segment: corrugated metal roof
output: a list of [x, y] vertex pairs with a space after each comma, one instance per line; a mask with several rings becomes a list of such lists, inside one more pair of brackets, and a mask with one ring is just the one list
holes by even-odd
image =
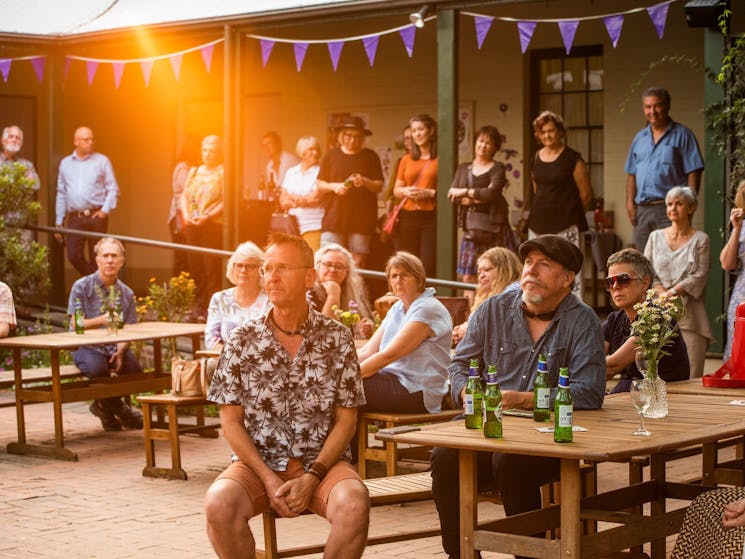
[[24, 35], [64, 36], [167, 23], [185, 22], [244, 15], [248, 16], [299, 10], [306, 8], [359, 3], [359, 0], [67, 0], [0, 0], [0, 33], [10, 33]]

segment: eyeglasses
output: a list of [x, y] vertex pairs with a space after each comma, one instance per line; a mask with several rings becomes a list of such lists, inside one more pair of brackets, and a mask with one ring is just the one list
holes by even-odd
[[399, 273], [393, 273], [389, 274], [388, 278], [391, 282], [395, 281], [399, 279], [404, 280], [412, 276], [413, 275], [407, 272], [401, 272]]
[[236, 263], [234, 263], [233, 266], [236, 269], [240, 271], [244, 271], [255, 270], [260, 268], [260, 264], [258, 264]]
[[633, 280], [640, 280], [643, 278], [639, 277], [632, 276], [626, 273], [623, 273], [612, 276], [606, 277], [606, 289], [610, 292], [614, 285], [618, 285], [620, 287], [625, 287], [629, 285]]
[[278, 275], [282, 276], [286, 275], [289, 271], [301, 269], [308, 269], [308, 266], [291, 266], [284, 264], [279, 264], [275, 265], [268, 265], [262, 266], [259, 270], [261, 276], [269, 276], [275, 273]]
[[347, 265], [342, 263], [326, 262], [321, 262], [321, 266], [327, 269], [341, 270], [345, 270], [347, 269]]

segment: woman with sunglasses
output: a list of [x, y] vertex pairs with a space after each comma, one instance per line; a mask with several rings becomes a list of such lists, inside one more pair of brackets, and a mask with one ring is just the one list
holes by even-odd
[[370, 305], [362, 276], [358, 273], [352, 253], [337, 243], [328, 243], [315, 252], [315, 267], [319, 284], [311, 292], [311, 298], [316, 309], [328, 316], [336, 318], [333, 307], [335, 306], [342, 310], [355, 310], [361, 315], [361, 320], [355, 326], [355, 336], [368, 338], [373, 334], [374, 326]]
[[[608, 272], [606, 283], [614, 303], [620, 309], [609, 314], [603, 325], [603, 331], [605, 340], [607, 375], [608, 381], [620, 372], [621, 377], [611, 393], [628, 392], [633, 378], [643, 378], [635, 364], [635, 356], [637, 347], [636, 338], [630, 335], [631, 323], [638, 317], [634, 305], [643, 301], [654, 277], [654, 271], [648, 259], [635, 249], [624, 249], [611, 255], [607, 262]], [[664, 349], [670, 354], [663, 357], [659, 364], [659, 375], [665, 382], [689, 379], [689, 363], [685, 342], [679, 334]]]
[[690, 363], [691, 378], [700, 378], [703, 374], [706, 351], [713, 336], [703, 300], [710, 263], [710, 244], [708, 235], [692, 227], [692, 218], [698, 204], [696, 191], [687, 186], [676, 186], [669, 190], [665, 199], [667, 215], [671, 222], [671, 226], [655, 230], [650, 234], [644, 253], [653, 266], [657, 276], [652, 285], [660, 293], [665, 293], [671, 297], [681, 297], [687, 310], [684, 317], [680, 322], [680, 329], [686, 344]]
[[221, 351], [233, 330], [246, 321], [264, 316], [271, 305], [263, 289], [263, 282], [259, 271], [264, 257], [263, 253], [253, 242], [246, 242], [239, 245], [229, 259], [226, 268], [226, 277], [235, 287], [214, 293], [210, 300], [205, 331], [205, 345], [207, 349]]

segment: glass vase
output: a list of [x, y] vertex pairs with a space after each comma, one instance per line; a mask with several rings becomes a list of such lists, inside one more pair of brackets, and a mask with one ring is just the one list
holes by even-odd
[[107, 317], [107, 327], [109, 335], [117, 335], [119, 326], [119, 321], [117, 316], [109, 314]]
[[651, 390], [652, 397], [648, 408], [643, 414], [645, 418], [657, 419], [666, 417], [668, 414], [668, 405], [665, 381], [658, 376], [659, 359], [649, 360], [645, 359], [643, 351], [637, 351], [636, 356], [636, 365], [638, 369], [649, 383]]

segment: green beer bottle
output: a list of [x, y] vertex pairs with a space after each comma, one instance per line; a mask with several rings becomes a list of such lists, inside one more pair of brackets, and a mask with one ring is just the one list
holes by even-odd
[[550, 389], [549, 385], [546, 359], [544, 355], [540, 354], [538, 360], [537, 375], [534, 384], [534, 399], [533, 418], [535, 422], [550, 422]]
[[484, 397], [485, 418], [484, 421], [484, 435], [488, 438], [502, 438], [503, 434], [502, 409], [502, 397], [497, 380], [497, 373], [495, 365], [489, 365], [487, 371], [487, 382]]
[[74, 329], [76, 334], [84, 334], [85, 329], [84, 326], [84, 314], [82, 308], [82, 304], [79, 298], [76, 298], [75, 302], [75, 306], [73, 318], [74, 322]]
[[470, 429], [481, 429], [483, 422], [482, 409], [483, 399], [483, 395], [478, 360], [476, 359], [470, 359], [469, 376], [465, 390], [465, 426]]
[[573, 399], [569, 387], [569, 376], [567, 367], [561, 367], [559, 377], [559, 386], [555, 401], [554, 434], [554, 441], [559, 443], [572, 442], [573, 438], [572, 426], [573, 406]]

